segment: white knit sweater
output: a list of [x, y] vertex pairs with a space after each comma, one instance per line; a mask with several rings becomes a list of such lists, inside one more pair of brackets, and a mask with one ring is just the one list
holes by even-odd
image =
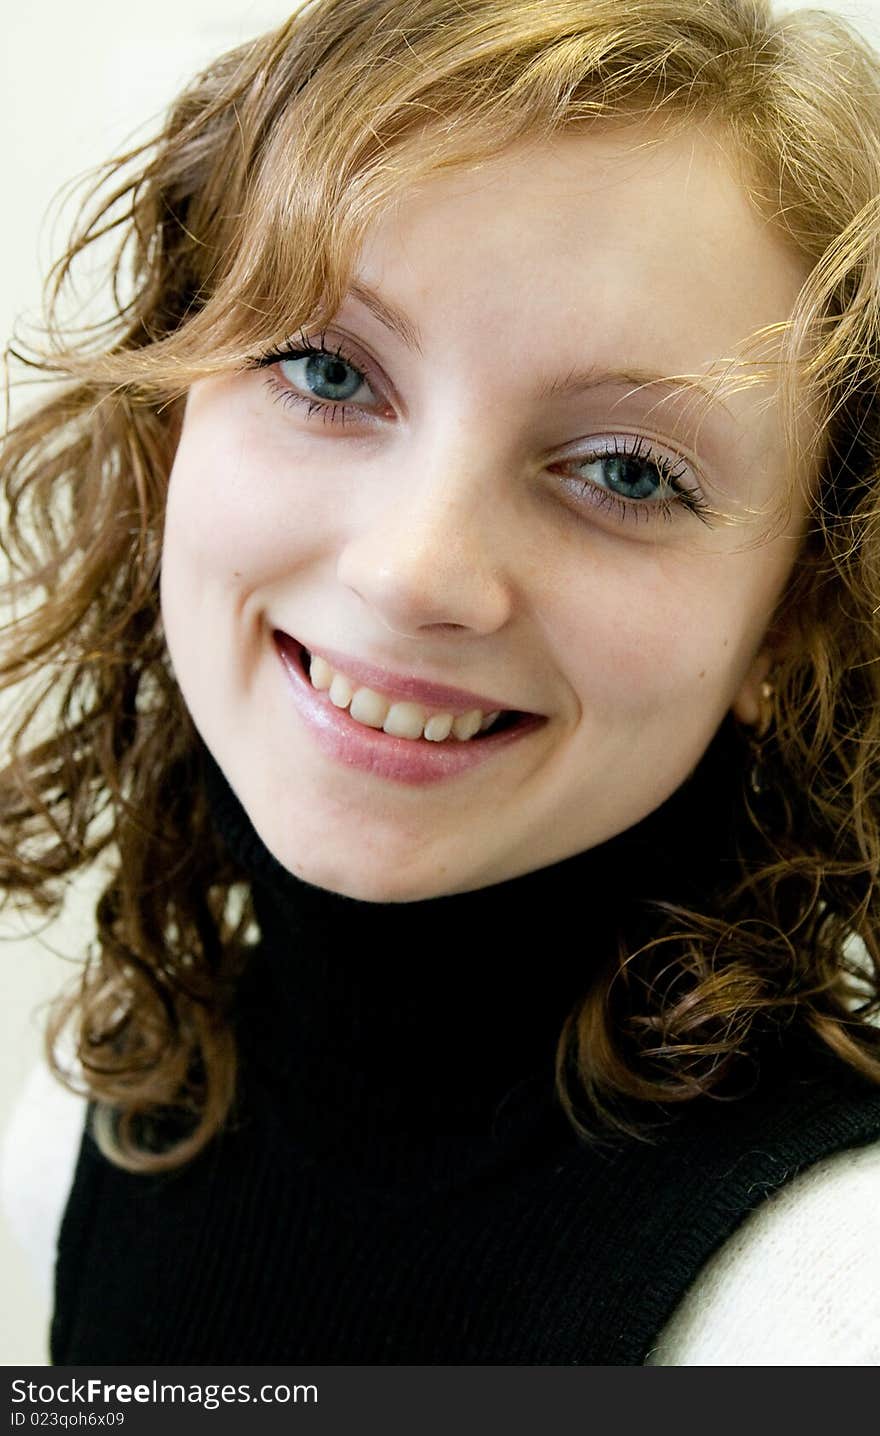
[[[663, 1332], [647, 1364], [667, 1366], [860, 1366], [880, 1364], [880, 1142], [834, 1155], [816, 1165], [763, 1202], [708, 1263]], [[27, 1082], [7, 1130], [0, 1159], [0, 1196], [10, 1227], [29, 1258], [49, 1310], [52, 1296], [55, 1238], [69, 1189], [84, 1118], [85, 1103], [62, 1089], [43, 1068], [36, 1069]]]

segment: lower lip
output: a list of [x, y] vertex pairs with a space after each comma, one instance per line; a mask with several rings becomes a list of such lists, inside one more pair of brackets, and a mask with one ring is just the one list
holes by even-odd
[[467, 740], [445, 740], [437, 744], [425, 739], [410, 740], [389, 735], [354, 721], [347, 712], [332, 703], [326, 693], [315, 689], [304, 669], [300, 643], [276, 629], [274, 639], [298, 709], [322, 750], [340, 763], [401, 783], [419, 786], [454, 778], [483, 764], [515, 745], [544, 724], [545, 717], [531, 714], [515, 726], [484, 737]]

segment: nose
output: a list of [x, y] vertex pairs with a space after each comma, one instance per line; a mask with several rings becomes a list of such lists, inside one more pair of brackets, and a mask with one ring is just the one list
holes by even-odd
[[510, 579], [502, 554], [504, 543], [496, 501], [473, 468], [464, 463], [435, 463], [432, 473], [417, 469], [415, 479], [393, 485], [379, 512], [369, 512], [344, 544], [337, 563], [337, 577], [377, 613], [385, 625], [396, 633], [414, 635], [428, 628], [462, 628], [476, 634], [489, 634], [502, 627], [510, 615], [513, 597]]

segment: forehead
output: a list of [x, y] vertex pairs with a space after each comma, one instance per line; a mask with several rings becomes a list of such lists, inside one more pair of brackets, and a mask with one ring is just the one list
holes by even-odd
[[[622, 418], [628, 413], [633, 384], [654, 377], [633, 417], [661, 419], [675, 421], [675, 430], [717, 466], [748, 468], [750, 497], [778, 489], [785, 444], [777, 399], [779, 339], [811, 265], [758, 210], [719, 131], [693, 124], [669, 130], [628, 123], [611, 129], [569, 132], [507, 152], [468, 172], [434, 175], [406, 194], [366, 238], [354, 279], [397, 310], [401, 343], [434, 361], [431, 384], [467, 386], [486, 412], [565, 419], [593, 381], [601, 387], [596, 403], [611, 399]], [[623, 377], [616, 389], [604, 385], [609, 374]]]
[[[759, 214], [717, 132], [693, 124], [668, 133], [643, 125], [564, 133], [487, 160], [476, 171], [430, 176], [398, 203], [369, 233], [357, 271], [369, 284], [404, 295], [430, 327], [444, 319], [468, 319], [507, 336], [512, 321], [546, 329], [547, 321], [565, 320], [573, 343], [595, 349], [611, 340], [619, 358], [621, 348], [652, 349], [679, 373], [736, 353], [750, 334], [787, 319], [809, 267], [780, 232]], [[416, 342], [421, 338], [419, 314], [412, 313]]]

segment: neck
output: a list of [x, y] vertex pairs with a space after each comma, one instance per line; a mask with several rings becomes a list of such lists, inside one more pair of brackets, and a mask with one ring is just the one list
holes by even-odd
[[553, 1101], [555, 1054], [563, 1023], [608, 954], [609, 940], [596, 922], [597, 857], [585, 853], [480, 890], [404, 903], [365, 902], [319, 888], [288, 873], [266, 849], [220, 769], [207, 754], [206, 783], [216, 828], [250, 882], [261, 937], [239, 989], [238, 1016], [242, 1051], [273, 1083], [285, 1083], [298, 1132], [306, 1124], [321, 1147], [378, 1152], [450, 1135], [481, 1141], [526, 1100]]
[[733, 810], [732, 785], [739, 783], [739, 738], [729, 723], [688, 782], [661, 808], [627, 832], [595, 849], [476, 891], [403, 903], [370, 903], [316, 887], [288, 873], [268, 851], [215, 761], [203, 750], [206, 786], [216, 827], [251, 887], [261, 936], [238, 994], [239, 1046], [251, 1068], [286, 1086], [285, 1099], [299, 1131], [311, 1129], [312, 1144], [370, 1155], [423, 1143], [452, 1132], [480, 1140], [520, 1098], [540, 1091], [543, 1108], [554, 1101], [554, 1060], [563, 1024], [590, 986], [609, 983], [621, 943], [634, 952], [657, 930], [657, 903], [701, 907], [720, 879], [726, 856], [717, 846], [719, 815]]

